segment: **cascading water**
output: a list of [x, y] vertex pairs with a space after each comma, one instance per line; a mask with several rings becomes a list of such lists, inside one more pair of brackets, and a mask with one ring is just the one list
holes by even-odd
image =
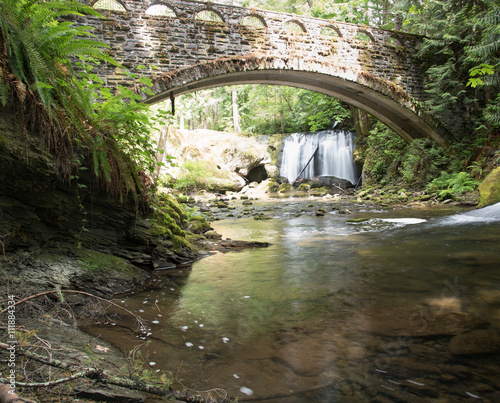
[[359, 177], [358, 169], [354, 163], [353, 158], [354, 143], [355, 133], [347, 131], [333, 130], [327, 130], [314, 133], [295, 133], [285, 138], [280, 172], [281, 176], [285, 177], [291, 182], [295, 181], [301, 171], [311, 158], [313, 157], [310, 163], [300, 176], [304, 178], [309, 178], [323, 176], [331, 176], [347, 180], [354, 184], [358, 181]]

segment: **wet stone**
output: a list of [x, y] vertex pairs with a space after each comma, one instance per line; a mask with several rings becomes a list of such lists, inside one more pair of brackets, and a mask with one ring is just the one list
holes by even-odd
[[460, 334], [452, 338], [450, 342], [450, 350], [453, 354], [457, 355], [480, 354], [493, 354], [500, 351], [500, 337], [497, 331], [492, 329], [488, 330], [478, 330], [467, 333]]

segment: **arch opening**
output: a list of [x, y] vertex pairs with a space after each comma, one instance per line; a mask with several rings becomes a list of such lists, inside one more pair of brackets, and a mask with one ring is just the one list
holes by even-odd
[[[430, 138], [443, 147], [449, 146], [446, 140], [419, 115], [407, 105], [392, 98], [389, 94], [384, 94], [369, 87], [365, 84], [346, 79], [345, 77], [329, 75], [322, 73], [300, 70], [272, 69], [267, 68], [251, 70], [247, 68], [240, 71], [231, 71], [223, 73], [217, 72], [212, 75], [207, 73], [203, 78], [200, 72], [200, 65], [182, 70], [177, 77], [170, 76], [168, 83], [155, 82], [155, 95], [145, 99], [146, 103], [153, 104], [183, 94], [216, 87], [246, 84], [266, 84], [296, 87], [310, 90], [327, 95], [366, 111], [396, 132], [404, 139], [409, 142], [418, 138]], [[200, 78], [191, 81], [185, 79], [196, 75]]]
[[258, 15], [254, 14], [250, 15], [247, 15], [242, 19], [240, 24], [246, 26], [256, 28], [266, 28], [267, 26], [263, 18]]
[[198, 12], [195, 17], [195, 20], [206, 22], [224, 23], [224, 21], [222, 17], [217, 13], [213, 10], [209, 9], [205, 9]]
[[91, 6], [95, 9], [106, 10], [115, 11], [126, 12], [126, 10], [125, 6], [118, 1], [116, 0], [98, 0]]
[[176, 14], [171, 8], [164, 4], [154, 4], [147, 8], [146, 12], [144, 12], [148, 15], [156, 16], [171, 17], [176, 17]]
[[284, 27], [286, 31], [294, 32], [303, 33], [307, 32], [306, 29], [302, 23], [298, 21], [294, 20], [291, 20], [284, 23]]

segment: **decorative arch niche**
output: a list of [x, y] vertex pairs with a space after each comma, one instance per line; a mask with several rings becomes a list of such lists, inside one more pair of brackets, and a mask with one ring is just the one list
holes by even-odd
[[195, 17], [195, 20], [206, 22], [209, 22], [224, 23], [224, 21], [220, 15], [213, 10], [209, 9], [205, 9], [198, 12]]
[[93, 4], [93, 8], [96, 9], [115, 11], [125, 12], [127, 11], [124, 5], [119, 2], [120, 1], [114, 0], [98, 0]]
[[174, 11], [168, 6], [164, 4], [154, 4], [147, 8], [146, 12], [144, 12], [148, 15], [157, 16], [172, 17], [176, 17], [176, 15]]

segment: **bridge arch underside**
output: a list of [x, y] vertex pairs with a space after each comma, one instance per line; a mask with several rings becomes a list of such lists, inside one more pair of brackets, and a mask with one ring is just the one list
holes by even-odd
[[187, 93], [222, 86], [227, 86], [245, 84], [262, 84], [291, 86], [315, 91], [331, 96], [368, 112], [392, 129], [408, 142], [418, 138], [432, 138], [437, 144], [447, 147], [449, 143], [426, 121], [433, 121], [430, 117], [417, 113], [418, 109], [412, 101], [410, 96], [397, 86], [363, 73], [357, 74], [350, 72], [340, 75], [334, 75], [297, 69], [281, 68], [264, 68], [248, 69], [248, 66], [238, 69], [234, 69], [234, 62], [225, 72], [213, 67], [215, 63], [204, 63], [165, 74], [154, 79], [153, 95], [145, 99], [146, 103], [152, 104]]

